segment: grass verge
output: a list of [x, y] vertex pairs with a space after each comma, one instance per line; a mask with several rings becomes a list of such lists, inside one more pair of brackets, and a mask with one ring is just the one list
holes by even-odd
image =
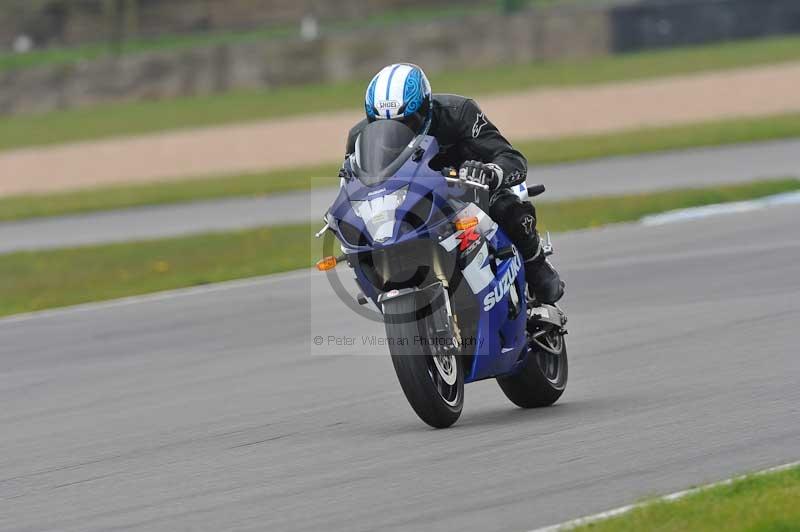
[[[0, 72], [56, 65], [76, 65], [86, 61], [125, 55], [133, 55], [151, 52], [167, 52], [262, 41], [279, 38], [300, 37], [300, 23], [278, 24], [251, 30], [227, 31], [198, 31], [188, 34], [170, 34], [146, 38], [127, 38], [121, 43], [97, 42], [74, 46], [57, 46], [33, 50], [26, 53], [0, 52]], [[395, 23], [399, 19], [409, 22], [424, 22], [456, 17], [489, 10], [495, 7], [457, 6], [443, 7], [402, 7], [353, 20], [320, 20], [320, 28], [323, 34], [330, 32], [341, 32], [372, 27], [383, 27]], [[99, 29], [98, 34], [109, 32], [109, 29]]]
[[549, 164], [587, 160], [601, 157], [631, 155], [664, 151], [717, 146], [800, 137], [800, 114], [791, 113], [764, 117], [731, 119], [665, 127], [649, 128], [611, 133], [514, 143], [516, 147], [528, 156], [532, 164]]
[[[157, 240], [35, 252], [23, 252], [0, 255], [0, 316], [115, 298], [247, 277], [276, 273], [310, 266], [319, 257], [312, 257], [312, 234], [319, 224], [300, 224]], [[785, 179], [695, 190], [682, 190], [604, 198], [561, 201], [537, 204], [543, 230], [562, 231], [591, 227], [612, 223], [635, 220], [645, 215], [678, 208], [755, 198], [800, 189], [800, 179]]]
[[[347, 83], [280, 88], [271, 90], [238, 91], [217, 95], [145, 102], [112, 104], [42, 114], [9, 116], [0, 121], [0, 150], [154, 132], [180, 128], [198, 127], [281, 117], [298, 114], [339, 110], [356, 109], [363, 96], [366, 80], [356, 80]], [[581, 60], [536, 63], [446, 72], [432, 76], [432, 82], [437, 92], [450, 92], [480, 95], [543, 87], [572, 86], [623, 80], [632, 80], [800, 60], [800, 37], [783, 37], [754, 41], [744, 41]]]
[[[58, 193], [0, 198], [0, 221], [18, 220], [35, 217], [61, 215], [148, 205], [156, 205], [230, 197], [262, 195], [304, 189], [312, 184], [323, 185], [326, 181], [309, 178], [321, 176], [335, 176], [338, 164], [326, 165], [256, 174], [163, 182], [151, 184], [104, 187]], [[517, 147], [525, 153], [532, 165], [576, 161], [606, 156], [638, 154], [658, 151], [795, 137], [800, 137], [800, 113], [760, 118], [729, 120], [663, 128], [655, 128], [598, 135], [516, 143]], [[329, 185], [335, 186], [338, 180], [332, 177]]]
[[800, 467], [774, 473], [753, 475], [726, 485], [709, 488], [675, 501], [664, 501], [649, 503], [621, 516], [571, 529], [577, 532], [620, 532], [650, 530], [665, 532], [691, 531], [696, 532], [713, 532], [724, 530], [728, 532], [773, 531], [784, 531], [797, 530], [800, 525], [800, 507], [797, 503], [800, 498]]
[[[323, 180], [309, 178], [320, 176], [337, 176], [338, 165], [331, 164], [318, 167], [310, 167], [255, 174], [249, 174], [201, 179], [179, 180], [147, 184], [107, 186], [45, 194], [13, 196], [0, 198], [0, 221], [20, 220], [30, 218], [83, 213], [150, 205], [158, 205], [234, 197], [259, 196], [306, 189], [311, 186], [325, 185]], [[330, 187], [338, 184], [338, 178], [330, 177]]]

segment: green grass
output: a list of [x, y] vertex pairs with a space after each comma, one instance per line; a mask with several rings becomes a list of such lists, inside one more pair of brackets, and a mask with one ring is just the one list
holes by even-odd
[[[292, 270], [310, 266], [318, 257], [312, 255], [312, 234], [319, 224], [302, 224], [168, 239], [36, 252], [23, 252], [0, 255], [0, 316], [139, 294]], [[637, 219], [642, 216], [677, 208], [760, 197], [792, 190], [800, 190], [800, 179], [786, 179], [697, 190], [682, 190], [617, 197], [539, 203], [538, 208], [543, 229], [563, 231]]]
[[750, 476], [727, 485], [710, 488], [672, 502], [666, 501], [647, 504], [624, 515], [573, 529], [576, 532], [637, 532], [645, 530], [663, 532], [715, 532], [719, 531], [734, 532], [787, 532], [800, 530], [800, 468], [793, 468], [786, 471]]
[[[128, 38], [120, 46], [107, 41], [66, 47], [60, 46], [36, 49], [26, 53], [16, 53], [10, 52], [0, 53], [0, 71], [15, 70], [58, 65], [75, 65], [82, 62], [120, 55], [132, 55], [150, 52], [162, 52], [211, 47], [221, 45], [231, 45], [279, 38], [296, 37], [300, 35], [300, 24], [296, 23], [270, 26], [253, 30], [198, 32], [183, 35], [177, 34], [146, 38]], [[421, 22], [451, 17], [456, 17], [475, 12], [485, 11], [491, 7], [475, 7], [452, 6], [428, 8], [399, 8], [355, 20], [320, 21], [320, 29], [321, 33], [348, 31], [356, 28], [373, 27], [380, 27], [396, 23], [399, 18], [408, 21]], [[108, 29], [104, 28], [97, 33], [107, 33]]]
[[602, 226], [609, 224], [637, 220], [647, 215], [678, 209], [753, 199], [786, 192], [800, 190], [800, 179], [779, 179], [724, 186], [695, 189], [679, 189], [654, 193], [645, 193], [611, 197], [573, 199], [553, 202], [541, 201], [536, 204], [542, 230], [565, 231]]
[[311, 225], [296, 225], [244, 231], [50, 251], [17, 253], [0, 256], [0, 315], [116, 298], [133, 295], [286, 271], [309, 266], [311, 262], [309, 241], [313, 233]]
[[[197, 180], [181, 180], [142, 185], [114, 186], [48, 194], [0, 198], [0, 221], [16, 220], [34, 217], [70, 214], [146, 205], [154, 205], [230, 197], [265, 195], [327, 184], [320, 176], [332, 176], [327, 183], [333, 186], [337, 184], [336, 173], [339, 166], [334, 162], [328, 165], [237, 176], [227, 176]], [[605, 156], [634, 154], [702, 146], [708, 146], [794, 137], [800, 137], [800, 114], [759, 118], [730, 120], [664, 128], [657, 128], [609, 134], [517, 143], [517, 147], [526, 154], [532, 166], [539, 164], [576, 161]]]
[[295, 28], [278, 27], [248, 32], [226, 32], [216, 33], [166, 36], [152, 39], [134, 39], [126, 41], [121, 48], [116, 48], [109, 42], [100, 42], [68, 47], [57, 47], [37, 49], [26, 53], [0, 53], [0, 72], [59, 65], [76, 65], [82, 62], [120, 55], [130, 55], [148, 52], [168, 51], [227, 44], [232, 44], [294, 35], [298, 32]]
[[665, 127], [650, 128], [612, 133], [580, 136], [558, 139], [527, 142], [518, 142], [514, 145], [528, 156], [532, 164], [549, 164], [592, 159], [601, 157], [629, 155], [703, 147], [717, 146], [749, 142], [755, 142], [800, 137], [800, 114], [786, 114], [763, 117], [731, 119]]
[[48, 194], [0, 197], [0, 221], [18, 220], [29, 218], [82, 213], [149, 205], [157, 205], [233, 197], [259, 196], [306, 189], [310, 186], [326, 185], [324, 180], [310, 178], [322, 176], [332, 176], [327, 184], [334, 186], [338, 184], [338, 164], [331, 164], [318, 167], [284, 170], [258, 174], [250, 174], [202, 179], [181, 180], [144, 184], [100, 187]]
[[[346, 83], [279, 88], [271, 90], [236, 91], [219, 95], [191, 97], [169, 100], [112, 104], [33, 115], [16, 115], [5, 117], [0, 123], [0, 150], [154, 132], [182, 128], [188, 128], [275, 118], [306, 113], [360, 108], [367, 79], [359, 79]], [[547, 62], [448, 72], [431, 76], [435, 91], [481, 95], [542, 87], [573, 86], [620, 80], [630, 80], [800, 60], [800, 36], [764, 40], [747, 41], [573, 61]]]

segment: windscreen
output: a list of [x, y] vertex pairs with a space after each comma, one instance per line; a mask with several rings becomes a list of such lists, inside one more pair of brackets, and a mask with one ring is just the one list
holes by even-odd
[[[386, 170], [393, 166], [395, 171], [400, 167], [411, 154], [412, 150], [406, 150], [415, 137], [414, 132], [407, 126], [397, 121], [391, 120], [379, 120], [370, 124], [365, 128], [357, 139], [356, 148], [357, 161], [359, 168], [358, 177], [364, 184], [370, 186], [378, 184], [391, 176]], [[402, 157], [404, 161], [398, 161]]]

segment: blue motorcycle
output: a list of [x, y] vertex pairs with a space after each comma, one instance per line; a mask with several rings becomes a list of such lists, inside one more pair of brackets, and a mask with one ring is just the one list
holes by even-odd
[[[539, 304], [527, 290], [520, 252], [484, 211], [490, 196], [486, 186], [460, 179], [455, 168], [432, 169], [440, 149], [434, 136], [418, 135], [402, 123], [386, 120], [370, 123], [357, 139], [355, 153], [347, 160], [338, 196], [324, 217], [326, 225], [318, 235], [335, 234], [343, 254], [322, 259], [317, 267], [324, 272], [345, 261], [353, 270], [362, 293], [357, 298], [361, 305], [375, 304], [385, 325], [386, 340], [399, 382], [412, 408], [424, 422], [439, 429], [453, 425], [462, 413], [465, 383], [494, 377], [507, 397], [520, 408], [551, 406], [564, 392], [569, 371], [565, 341], [567, 317], [558, 305]], [[520, 185], [513, 190], [524, 200], [542, 193], [545, 187]], [[553, 253], [549, 235], [543, 251]]]

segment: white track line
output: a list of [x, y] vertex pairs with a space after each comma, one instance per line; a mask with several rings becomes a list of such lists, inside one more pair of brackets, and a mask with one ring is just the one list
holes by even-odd
[[739, 476], [702, 486], [672, 493], [658, 498], [638, 503], [632, 504], [595, 514], [579, 518], [558, 524], [535, 529], [528, 532], [554, 532], [571, 530], [580, 526], [600, 521], [624, 514], [636, 509], [655, 503], [665, 501], [673, 501], [681, 499], [687, 496], [732, 483], [746, 478], [750, 476], [767, 474], [782, 471], [800, 466], [800, 461], [794, 462], [777, 466], [753, 473]]
[[191, 287], [134, 296], [99, 302], [92, 302], [48, 310], [19, 314], [0, 319], [0, 326], [37, 319], [42, 319], [77, 313], [94, 311], [127, 306], [136, 304], [163, 301], [196, 295], [236, 289], [268, 285], [275, 282], [302, 278], [311, 275], [315, 270], [304, 269], [302, 270], [251, 278], [227, 281], [200, 286]]
[[640, 221], [643, 225], [652, 226], [698, 219], [725, 214], [730, 214], [758, 210], [773, 206], [800, 204], [800, 192], [787, 192], [753, 200], [734, 202], [715, 204], [698, 207], [668, 211], [663, 213], [643, 217]]

